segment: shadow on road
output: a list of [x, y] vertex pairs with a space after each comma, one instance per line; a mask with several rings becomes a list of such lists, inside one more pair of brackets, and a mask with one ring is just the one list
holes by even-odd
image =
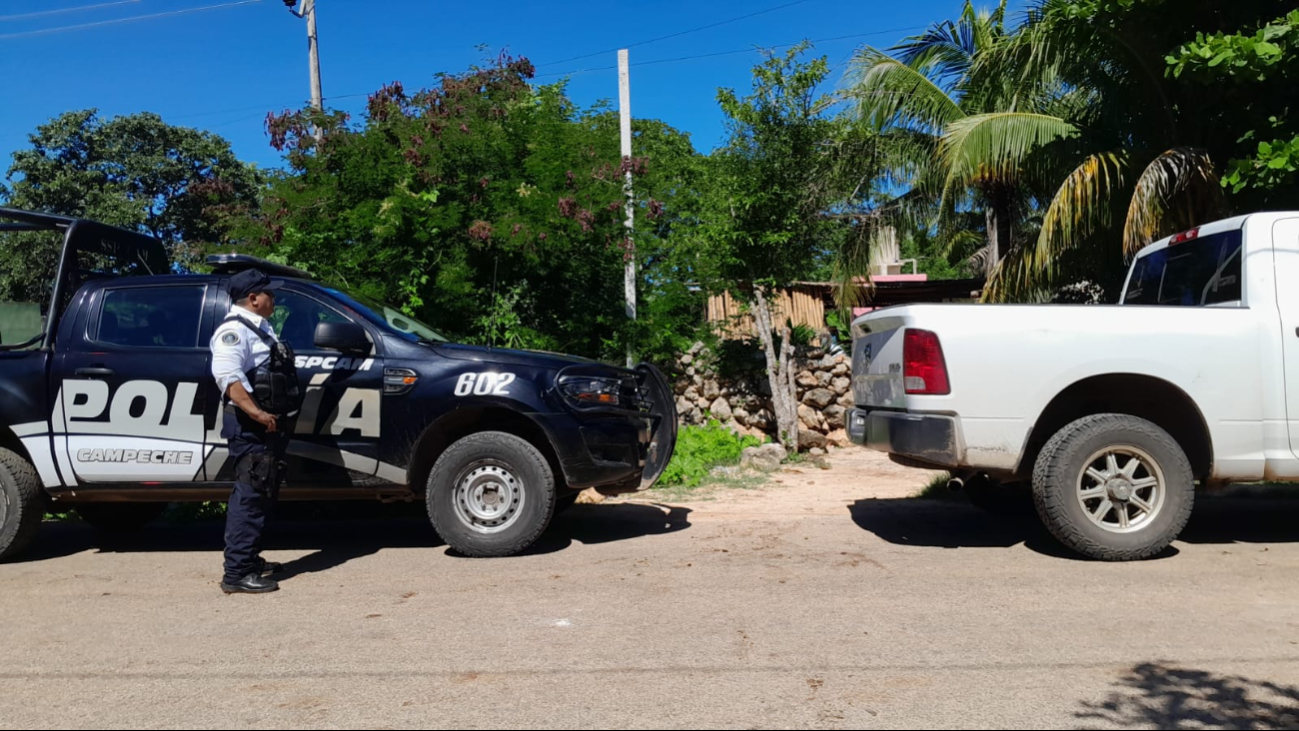
[[587, 545], [594, 545], [678, 532], [690, 528], [689, 509], [674, 506], [627, 503], [593, 505], [576, 505], [554, 519], [549, 530], [525, 555], [536, 555], [556, 552], [568, 548], [574, 541]]
[[1022, 544], [1031, 550], [1062, 558], [1078, 558], [1058, 544], [1030, 511], [1009, 515], [995, 515], [976, 508], [962, 500], [894, 499], [864, 499], [848, 507], [853, 521], [860, 527], [893, 544], [952, 549], [967, 548], [1007, 548]]
[[1095, 703], [1085, 702], [1075, 715], [1083, 729], [1094, 723], [1097, 728], [1232, 729], [1282, 729], [1299, 727], [1299, 688], [1239, 677], [1149, 663], [1136, 666], [1121, 678], [1105, 700]]
[[[1056, 542], [1029, 507], [1015, 515], [995, 515], [976, 508], [962, 500], [892, 499], [867, 499], [858, 501], [848, 508], [856, 525], [891, 543], [940, 548], [1006, 548], [1022, 544], [1030, 550], [1061, 558], [1082, 559]], [[1299, 542], [1299, 500], [1250, 497], [1199, 496], [1191, 520], [1178, 541], [1191, 544], [1215, 544]], [[1158, 557], [1174, 557], [1178, 552], [1174, 546]]]
[[[265, 551], [315, 549], [312, 553], [285, 564], [279, 578], [285, 580], [302, 575], [327, 571], [353, 560], [392, 548], [434, 548], [445, 545], [433, 530], [421, 504], [394, 506], [346, 503], [351, 515], [368, 519], [325, 517], [320, 516], [349, 514], [322, 510], [319, 504], [286, 504], [266, 537]], [[83, 523], [45, 523], [33, 546], [16, 560], [20, 562], [40, 562], [90, 550], [102, 553], [122, 553], [196, 551], [221, 551], [224, 544], [224, 520], [204, 520], [185, 523], [155, 523], [132, 535], [103, 534]], [[638, 504], [578, 506], [555, 518], [547, 532], [524, 556], [562, 551], [574, 543], [599, 544], [681, 531], [689, 527], [689, 510]]]

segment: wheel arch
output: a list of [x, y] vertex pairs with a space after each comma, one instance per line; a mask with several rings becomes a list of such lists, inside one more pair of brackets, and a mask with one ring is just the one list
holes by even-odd
[[413, 448], [408, 475], [408, 483], [412, 492], [422, 495], [430, 473], [438, 458], [455, 442], [471, 434], [484, 431], [499, 431], [522, 438], [540, 451], [551, 468], [557, 486], [567, 483], [561, 463], [548, 434], [536, 421], [517, 411], [493, 405], [482, 405], [454, 410], [444, 415], [424, 429]]
[[1016, 472], [1020, 476], [1031, 474], [1041, 450], [1053, 436], [1069, 423], [1091, 415], [1107, 413], [1122, 414], [1148, 420], [1168, 432], [1183, 450], [1191, 464], [1196, 479], [1205, 479], [1211, 476], [1213, 468], [1213, 451], [1212, 438], [1205, 418], [1193, 399], [1180, 387], [1164, 379], [1142, 374], [1118, 373], [1094, 376], [1078, 381], [1062, 391], [1047, 405], [1036, 421], [1026, 441]]

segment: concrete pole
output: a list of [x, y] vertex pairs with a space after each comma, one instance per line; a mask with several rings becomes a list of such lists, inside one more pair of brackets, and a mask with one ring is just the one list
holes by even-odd
[[[636, 317], [636, 284], [637, 276], [634, 237], [634, 205], [632, 173], [628, 164], [624, 180], [626, 241], [624, 277], [625, 291], [625, 309], [627, 317], [634, 321]], [[632, 143], [629, 72], [629, 53], [627, 49], [618, 50], [621, 154], [625, 164], [629, 163], [632, 155]], [[631, 369], [635, 364], [635, 355], [630, 340], [627, 346], [627, 366]]]
[[[316, 0], [303, 0], [303, 9], [302, 14], [306, 17], [308, 39], [311, 94], [311, 103], [313, 108], [318, 111], [323, 111], [323, 98], [319, 60], [316, 15], [315, 8]], [[318, 144], [322, 139], [323, 133], [318, 125], [313, 133]]]

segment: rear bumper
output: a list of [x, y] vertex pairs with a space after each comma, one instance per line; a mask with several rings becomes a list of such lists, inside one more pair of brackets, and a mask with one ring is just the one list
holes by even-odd
[[941, 467], [959, 467], [962, 461], [957, 419], [949, 416], [912, 414], [901, 412], [853, 409], [849, 411], [848, 426], [849, 436], [853, 442], [874, 450], [910, 458]]

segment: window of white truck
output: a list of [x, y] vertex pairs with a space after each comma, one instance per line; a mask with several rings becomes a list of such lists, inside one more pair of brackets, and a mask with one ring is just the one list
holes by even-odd
[[1175, 243], [1142, 257], [1135, 262], [1123, 302], [1130, 305], [1205, 306], [1238, 302], [1242, 301], [1242, 274], [1241, 253], [1243, 233], [1240, 229]]

